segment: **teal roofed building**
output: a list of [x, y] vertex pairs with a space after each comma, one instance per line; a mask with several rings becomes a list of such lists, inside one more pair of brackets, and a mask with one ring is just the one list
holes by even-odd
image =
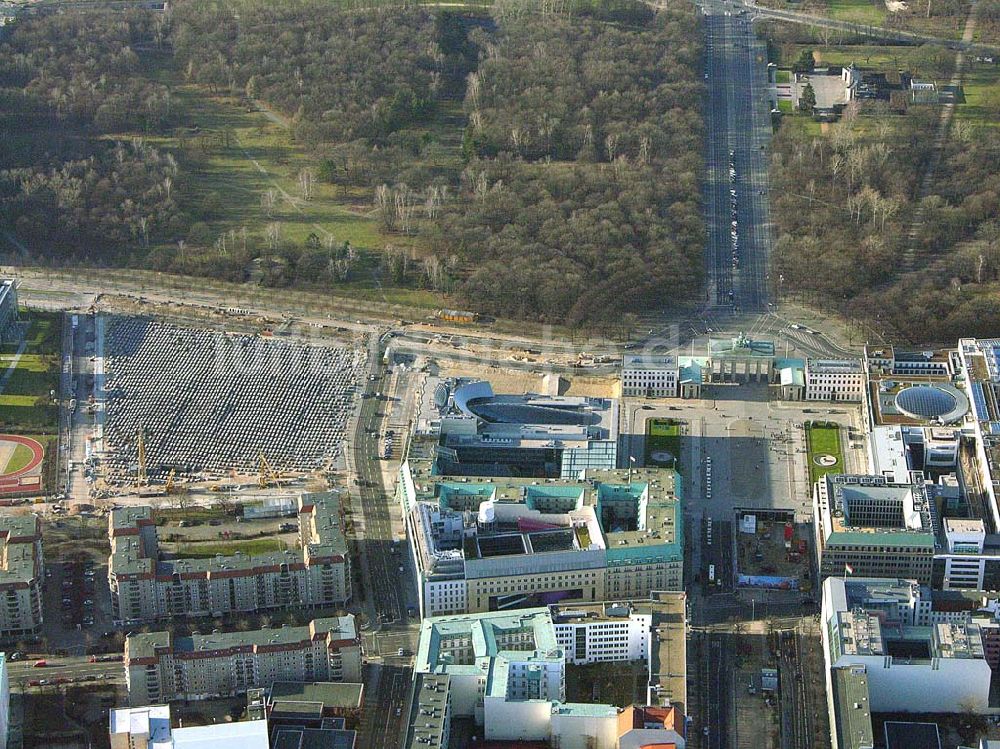
[[417, 571], [422, 616], [438, 616], [469, 612], [504, 611], [572, 601], [600, 601], [610, 597], [643, 598], [655, 590], [680, 590], [683, 578], [682, 485], [674, 470], [648, 468], [634, 469], [588, 470], [577, 480], [497, 477], [444, 477], [425, 471], [420, 462], [408, 460], [401, 469], [399, 486]]
[[939, 522], [934, 504], [928, 495], [923, 472], [911, 472], [910, 483], [896, 483], [884, 476], [864, 475], [829, 475], [816, 483], [814, 496], [815, 522], [821, 577], [842, 576], [847, 573], [865, 577], [887, 577], [913, 579], [922, 584], [930, 585]]

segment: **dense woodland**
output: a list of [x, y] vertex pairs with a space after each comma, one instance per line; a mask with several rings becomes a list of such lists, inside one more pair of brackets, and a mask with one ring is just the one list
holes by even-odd
[[11, 229], [20, 241], [51, 257], [71, 256], [96, 262], [124, 262], [133, 249], [140, 251], [165, 230], [183, 230], [183, 221], [178, 214], [174, 191], [181, 184], [175, 158], [130, 137], [124, 140], [100, 137], [105, 133], [123, 130], [154, 132], [170, 121], [171, 99], [169, 88], [143, 76], [137, 47], [155, 48], [162, 44], [163, 23], [148, 12], [117, 13], [112, 24], [100, 15], [74, 14], [41, 17], [19, 25], [0, 47], [0, 194], [5, 228]]
[[773, 264], [783, 292], [841, 309], [847, 315], [882, 321], [889, 332], [918, 341], [949, 341], [961, 336], [993, 336], [1000, 325], [1000, 186], [1000, 137], [993, 128], [955, 122], [928, 194], [919, 204], [919, 181], [930, 159], [939, 116], [937, 107], [911, 107], [905, 116], [874, 112], [862, 115], [850, 107], [844, 119], [822, 136], [809, 135], [803, 128], [782, 127], [774, 143], [772, 209], [777, 235]]
[[479, 68], [469, 76], [464, 106], [469, 119], [463, 148], [468, 161], [462, 176], [459, 201], [446, 206], [439, 223], [439, 245], [447, 258], [457, 257], [464, 272], [459, 289], [467, 302], [493, 313], [573, 322], [626, 311], [662, 307], [691, 299], [701, 284], [703, 233], [700, 201], [702, 88], [697, 81], [701, 52], [693, 5], [645, 18], [643, 25], [611, 25], [586, 17], [552, 17], [542, 24], [529, 15], [514, 14], [501, 24], [501, 31], [486, 43]]
[[250, 5], [236, 15], [228, 3], [180, 3], [172, 18], [174, 51], [187, 77], [210, 86], [213, 91], [226, 91], [265, 103], [295, 120], [297, 135], [311, 143], [340, 143], [362, 138], [381, 143], [392, 132], [424, 122], [434, 112], [439, 98], [449, 90], [449, 74], [456, 69], [436, 40], [434, 17], [426, 11], [386, 8], [365, 12], [346, 11], [305, 4]]
[[[262, 194], [259, 222], [217, 234], [211, 227], [226, 219], [217, 195], [200, 192], [185, 170], [211, 149], [239, 150], [231, 132], [210, 133], [197, 128], [171, 89], [182, 84], [248, 109], [265, 109], [316, 167], [303, 170], [301, 199], [308, 200], [310, 181], [333, 184], [348, 201], [366, 200], [387, 242], [364, 250], [379, 255], [383, 279], [400, 286], [420, 286], [451, 293], [460, 302], [494, 314], [577, 321], [689, 300], [701, 284], [700, 134], [700, 39], [694, 7], [685, 1], [658, 15], [634, 1], [560, 0], [541, 4], [501, 0], [488, 15], [399, 7], [348, 8], [307, 1], [279, 4], [179, 1], [167, 12], [71, 11], [20, 19], [0, 45], [0, 196], [4, 225], [37, 255], [111, 264], [121, 263], [277, 285], [334, 286], [355, 274], [357, 249], [328, 235], [311, 234], [304, 243], [288, 241], [269, 216], [279, 196]], [[162, 135], [181, 145], [182, 153], [151, 146]], [[406, 252], [392, 247], [394, 234], [408, 238]]]

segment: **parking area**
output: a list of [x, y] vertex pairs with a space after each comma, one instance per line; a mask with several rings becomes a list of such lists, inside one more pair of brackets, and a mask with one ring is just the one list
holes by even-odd
[[72, 654], [81, 654], [95, 646], [105, 631], [110, 631], [112, 627], [106, 565], [99, 565], [88, 559], [47, 562], [45, 571], [43, 636], [48, 640], [50, 650], [62, 650]]

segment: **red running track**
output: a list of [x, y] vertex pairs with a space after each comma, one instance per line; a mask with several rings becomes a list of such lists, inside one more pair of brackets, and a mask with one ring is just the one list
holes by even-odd
[[42, 462], [44, 455], [44, 448], [39, 442], [33, 439], [17, 435], [0, 435], [0, 441], [12, 442], [26, 446], [32, 451], [32, 458], [26, 466], [14, 472], [0, 477], [0, 493], [8, 493], [21, 490], [22, 486], [21, 477], [35, 470]]

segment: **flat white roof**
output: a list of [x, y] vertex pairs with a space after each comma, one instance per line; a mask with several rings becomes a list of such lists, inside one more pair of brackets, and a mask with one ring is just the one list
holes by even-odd
[[249, 721], [205, 726], [173, 729], [174, 749], [269, 749], [268, 729], [266, 720]]
[[120, 734], [131, 734], [139, 736], [148, 736], [151, 742], [167, 740], [170, 736], [170, 709], [168, 705], [153, 705], [131, 708], [122, 708], [111, 711], [110, 720], [110, 731], [111, 735]]

